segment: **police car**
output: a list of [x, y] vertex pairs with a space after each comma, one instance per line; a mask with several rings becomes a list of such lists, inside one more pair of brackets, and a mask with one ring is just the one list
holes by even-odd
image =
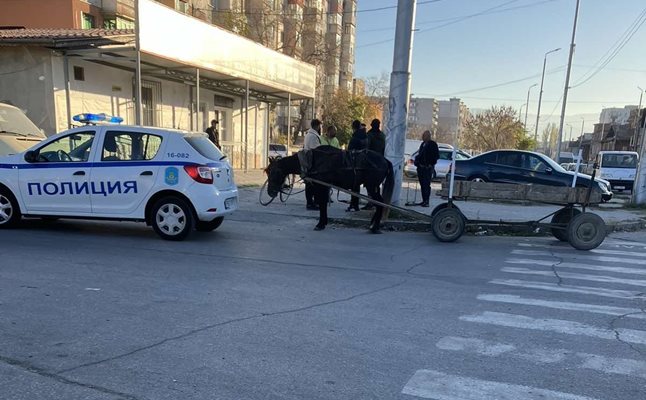
[[88, 125], [68, 130], [48, 138], [24, 152], [0, 158], [0, 229], [17, 225], [22, 217], [99, 219], [140, 221], [152, 226], [157, 234], [166, 240], [183, 240], [195, 229], [199, 231], [213, 231], [221, 225], [225, 216], [238, 208], [238, 191], [234, 182], [232, 170], [225, 156], [209, 140], [205, 134], [148, 127], [120, 125], [101, 125], [96, 122], [120, 122], [120, 118], [96, 114], [85, 114], [73, 118]]

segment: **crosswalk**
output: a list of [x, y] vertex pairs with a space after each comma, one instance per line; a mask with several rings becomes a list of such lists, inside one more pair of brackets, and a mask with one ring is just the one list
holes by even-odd
[[516, 244], [499, 270], [500, 275], [488, 282], [487, 289], [476, 296], [478, 307], [457, 317], [464, 329], [455, 335], [442, 337], [435, 345], [443, 355], [453, 355], [466, 362], [504, 365], [513, 369], [529, 371], [547, 367], [552, 371], [575, 371], [573, 376], [587, 378], [594, 382], [601, 376], [608, 388], [620, 387], [626, 380], [638, 387], [639, 395], [628, 394], [615, 390], [593, 390], [585, 385], [555, 385], [539, 376], [528, 379], [519, 379], [501, 374], [479, 374], [460, 368], [443, 370], [442, 365], [430, 365], [413, 372], [402, 391], [404, 395], [437, 400], [601, 400], [646, 399], [646, 244], [608, 239], [600, 248], [587, 252], [581, 252], [551, 241], [526, 241]]

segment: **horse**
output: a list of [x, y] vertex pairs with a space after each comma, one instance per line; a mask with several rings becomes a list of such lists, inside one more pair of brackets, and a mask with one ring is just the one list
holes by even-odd
[[[282, 190], [286, 177], [290, 174], [300, 174], [307, 178], [311, 178], [349, 190], [364, 185], [370, 198], [383, 203], [390, 204], [394, 186], [394, 174], [391, 162], [380, 154], [370, 150], [354, 151], [344, 151], [331, 146], [320, 146], [312, 150], [302, 151], [297, 154], [279, 159], [271, 162], [265, 171], [268, 176], [268, 186], [267, 191], [270, 197], [275, 197]], [[329, 187], [312, 182], [314, 193], [315, 201], [319, 208], [319, 220], [314, 230], [319, 231], [324, 229], [328, 223], [327, 209], [329, 198]], [[380, 226], [382, 217], [385, 213], [384, 207], [377, 204], [369, 228], [371, 233], [381, 233]], [[383, 197], [380, 193], [379, 187], [383, 183]]]

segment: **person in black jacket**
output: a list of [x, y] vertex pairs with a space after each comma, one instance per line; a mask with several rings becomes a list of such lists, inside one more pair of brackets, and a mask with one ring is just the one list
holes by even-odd
[[207, 133], [210, 140], [215, 144], [218, 149], [222, 149], [221, 148], [219, 141], [218, 120], [215, 119], [211, 121], [211, 126], [204, 131]]
[[368, 148], [368, 137], [365, 128], [361, 128], [361, 122], [355, 119], [352, 123], [353, 134], [349, 142], [347, 150], [350, 151], [358, 151], [363, 150]]
[[[349, 142], [348, 147], [348, 151], [359, 151], [364, 150], [368, 148], [368, 137], [365, 128], [362, 128], [362, 123], [358, 120], [354, 120], [352, 123], [353, 134]], [[348, 212], [359, 211], [359, 198], [352, 195], [349, 207], [345, 210]], [[359, 185], [353, 185], [352, 191], [357, 193], [361, 190]]]
[[384, 133], [380, 129], [380, 119], [374, 119], [371, 123], [371, 129], [367, 133], [369, 141], [368, 149], [377, 152], [383, 156], [385, 153], [386, 138]]
[[435, 172], [434, 168], [439, 158], [439, 149], [437, 143], [431, 139], [431, 132], [427, 130], [423, 132], [422, 139], [423, 141], [419, 149], [414, 163], [417, 169], [417, 174], [420, 185], [422, 194], [422, 207], [429, 207], [429, 203], [431, 191], [431, 180]]

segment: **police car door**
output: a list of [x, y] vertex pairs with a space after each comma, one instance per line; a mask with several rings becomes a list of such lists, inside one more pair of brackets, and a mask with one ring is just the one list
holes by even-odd
[[89, 215], [91, 211], [89, 179], [92, 155], [94, 147], [96, 133], [94, 128], [87, 127], [78, 129], [68, 134], [47, 143], [41, 147], [36, 149], [32, 159], [19, 167], [20, 191], [28, 214]]
[[143, 218], [143, 212], [139, 215], [132, 215], [142, 204], [152, 189], [156, 180], [159, 167], [154, 160], [158, 154], [162, 141], [162, 137], [133, 127], [104, 127], [104, 134], [97, 160], [93, 167], [90, 180], [94, 190], [91, 195], [92, 211], [94, 215], [119, 215], [132, 218]]

